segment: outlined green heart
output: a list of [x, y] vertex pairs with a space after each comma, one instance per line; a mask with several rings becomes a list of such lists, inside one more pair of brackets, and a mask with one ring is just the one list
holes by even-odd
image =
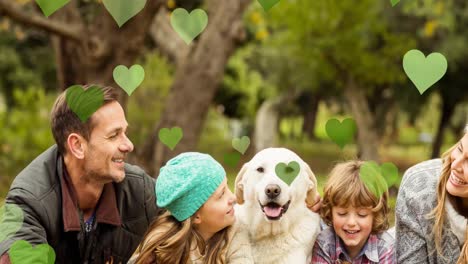
[[200, 9], [194, 9], [189, 15], [188, 11], [182, 8], [177, 8], [172, 12], [171, 17], [171, 24], [173, 28], [184, 41], [186, 44], [190, 44], [206, 27], [208, 23], [208, 15], [204, 10]]
[[179, 127], [174, 127], [170, 129], [168, 128], [163, 128], [159, 130], [159, 138], [161, 142], [167, 146], [172, 150], [173, 150], [182, 138], [183, 136], [183, 132], [181, 128]]
[[445, 74], [448, 67], [446, 58], [440, 53], [432, 53], [426, 58], [424, 54], [420, 51], [415, 49], [409, 51], [404, 55], [403, 62], [403, 67], [405, 72], [409, 78], [413, 83], [421, 94], [422, 94], [429, 88], [442, 78]]
[[12, 264], [51, 264], [55, 263], [56, 255], [52, 247], [47, 244], [42, 244], [38, 245], [33, 248], [29, 242], [22, 240], [18, 240], [13, 243], [10, 248], [8, 252], [9, 257]]
[[392, 7], [396, 6], [396, 4], [397, 4], [401, 1], [399, 0], [390, 0]]
[[270, 9], [280, 1], [281, 0], [258, 0], [258, 1], [265, 11], [268, 11]]
[[102, 0], [105, 7], [117, 23], [119, 27], [120, 27], [133, 17], [139, 13], [145, 6], [147, 0]]
[[66, 91], [66, 99], [68, 107], [76, 114], [83, 123], [87, 121], [89, 117], [103, 105], [104, 98], [103, 91], [97, 86], [92, 86], [84, 90], [81, 85], [75, 85], [70, 87]]
[[228, 153], [224, 154], [223, 159], [225, 164], [231, 167], [236, 167], [239, 161], [241, 156], [240, 153], [236, 152], [232, 152], [234, 153]]
[[278, 163], [275, 167], [275, 172], [277, 176], [287, 184], [290, 185], [294, 180], [296, 178], [300, 171], [300, 167], [299, 163], [295, 161], [292, 161], [287, 164], [282, 162]]
[[353, 118], [348, 118], [344, 119], [340, 124], [340, 121], [334, 118], [328, 120], [325, 127], [327, 134], [333, 142], [337, 144], [341, 149], [347, 144], [353, 141], [354, 136], [357, 130], [357, 126]]
[[366, 161], [361, 165], [360, 170], [360, 177], [363, 182], [370, 191], [377, 197], [381, 197], [383, 193], [387, 191], [389, 187], [395, 185], [398, 181], [398, 168], [392, 163], [383, 163], [380, 167], [376, 162], [372, 161]]
[[36, 2], [42, 11], [45, 16], [48, 17], [56, 11], [61, 8], [71, 0], [36, 0]]
[[141, 65], [136, 64], [130, 67], [130, 69], [123, 65], [120, 65], [115, 68], [113, 72], [113, 77], [116, 83], [130, 96], [133, 92], [143, 81], [145, 77], [145, 71]]
[[5, 204], [0, 207], [0, 243], [11, 237], [20, 229], [23, 224], [24, 218], [24, 214], [22, 209], [18, 205], [14, 204]]
[[240, 152], [241, 154], [245, 154], [245, 153], [248, 148], [250, 144], [250, 138], [246, 136], [241, 137], [243, 138], [236, 138], [232, 139], [232, 144], [233, 148]]

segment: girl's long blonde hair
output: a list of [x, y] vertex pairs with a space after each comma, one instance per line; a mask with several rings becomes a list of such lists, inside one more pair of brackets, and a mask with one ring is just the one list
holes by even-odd
[[173, 263], [182, 264], [189, 263], [190, 255], [193, 250], [199, 250], [204, 257], [204, 264], [226, 264], [226, 255], [229, 237], [229, 231], [231, 227], [227, 227], [218, 232], [206, 242], [204, 240], [194, 227], [191, 217], [181, 222], [171, 215], [169, 211], [165, 211], [153, 221], [140, 244], [134, 254], [138, 256], [135, 263], [137, 264], [162, 263]]
[[[451, 195], [447, 192], [446, 187], [450, 176], [451, 170], [451, 160], [450, 156], [452, 151], [457, 147], [458, 142], [442, 155], [443, 165], [441, 175], [437, 187], [437, 205], [429, 215], [430, 218], [434, 219], [435, 223], [432, 231], [435, 239], [435, 243], [437, 252], [441, 255], [443, 250], [441, 243], [443, 235], [443, 231], [444, 225], [446, 221], [446, 216], [445, 203], [447, 199], [450, 199]], [[468, 225], [467, 227], [466, 234], [464, 243], [460, 253], [459, 259], [457, 260], [457, 264], [464, 264], [468, 263]], [[467, 129], [465, 129], [465, 133], [468, 133]]]

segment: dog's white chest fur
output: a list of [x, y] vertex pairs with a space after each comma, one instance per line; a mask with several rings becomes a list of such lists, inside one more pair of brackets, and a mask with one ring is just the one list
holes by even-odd
[[317, 236], [320, 231], [320, 218], [318, 214], [310, 212], [308, 209], [304, 208], [300, 214], [296, 214], [293, 219], [282, 219], [286, 221], [281, 221], [270, 223], [260, 219], [261, 223], [250, 222], [246, 219], [255, 220], [248, 217], [248, 212], [241, 205], [236, 213], [243, 227], [249, 230], [250, 243], [252, 248], [252, 252], [255, 263], [262, 264], [301, 264], [310, 263], [310, 259], [312, 254], [312, 250]]

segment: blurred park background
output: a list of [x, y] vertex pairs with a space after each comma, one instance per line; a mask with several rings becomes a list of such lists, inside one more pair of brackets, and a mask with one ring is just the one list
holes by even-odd
[[[231, 186], [240, 167], [260, 149], [271, 146], [287, 147], [296, 152], [309, 164], [318, 177], [321, 190], [330, 169], [337, 162], [355, 158], [380, 162], [393, 162], [399, 169], [400, 177], [408, 167], [426, 159], [437, 157], [458, 140], [468, 119], [468, 92], [466, 74], [468, 70], [468, 3], [464, 0], [403, 0], [394, 7], [386, 0], [282, 0], [266, 13], [256, 0], [148, 0], [144, 9], [122, 27], [118, 27], [99, 0], [74, 0], [48, 18], [44, 17], [33, 0], [0, 0], [0, 202], [4, 198], [15, 175], [39, 154], [53, 144], [49, 123], [49, 113], [54, 100], [60, 91], [74, 84], [92, 83], [116, 86], [111, 71], [118, 65], [142, 64], [146, 74], [144, 82], [130, 97], [123, 92], [120, 101], [126, 110], [130, 129], [129, 137], [136, 147], [129, 161], [143, 167], [154, 177], [165, 161], [183, 151], [194, 150], [209, 153], [225, 165]], [[448, 61], [448, 71], [440, 81], [421, 95], [405, 74], [402, 65], [403, 54], [412, 49], [419, 49], [426, 55], [436, 51], [444, 54]], [[179, 7], [187, 9], [203, 8], [209, 15], [208, 27], [192, 44], [186, 45], [170, 27], [170, 12]], [[356, 121], [358, 129], [354, 142], [341, 149], [326, 135], [325, 124], [331, 118], [344, 119], [350, 117]], [[161, 144], [156, 135], [161, 127], [182, 127], [185, 136], [173, 151]], [[248, 135], [252, 143], [235, 167], [224, 163], [225, 156], [237, 152], [232, 148], [231, 139]], [[397, 191], [397, 186], [391, 189], [393, 208]]]

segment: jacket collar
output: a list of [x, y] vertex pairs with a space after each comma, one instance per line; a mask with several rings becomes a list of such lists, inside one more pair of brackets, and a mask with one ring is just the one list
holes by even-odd
[[[63, 161], [63, 157], [59, 156], [57, 163], [57, 167], [61, 183], [62, 201], [62, 213], [65, 232], [72, 231], [80, 231], [80, 219], [78, 210], [76, 194], [65, 165]], [[96, 208], [96, 222], [101, 223], [117, 226], [121, 226], [121, 219], [117, 204], [115, 193], [115, 189], [113, 183], [104, 184], [104, 188]]]

